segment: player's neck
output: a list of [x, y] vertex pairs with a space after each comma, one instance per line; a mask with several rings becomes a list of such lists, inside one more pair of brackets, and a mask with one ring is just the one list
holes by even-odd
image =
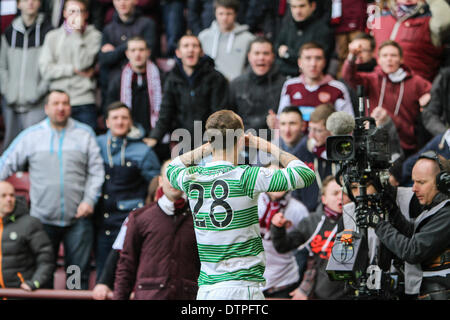
[[233, 150], [232, 152], [228, 152], [218, 151], [213, 152], [212, 157], [212, 161], [216, 162], [217, 161], [224, 161], [232, 163], [235, 165], [237, 165], [238, 161], [237, 153]]

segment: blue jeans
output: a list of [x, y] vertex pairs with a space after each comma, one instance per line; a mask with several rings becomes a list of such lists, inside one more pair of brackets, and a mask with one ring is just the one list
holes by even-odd
[[[81, 218], [76, 220], [73, 225], [66, 227], [61, 227], [45, 224], [43, 224], [44, 228], [48, 235], [53, 245], [55, 256], [55, 264], [58, 257], [59, 246], [62, 240], [64, 247], [64, 258], [65, 270], [67, 271], [69, 266], [78, 266], [81, 272], [81, 280], [80, 278], [81, 287], [75, 289], [88, 290], [89, 286], [90, 266], [90, 259], [93, 246], [93, 224], [90, 218]], [[76, 273], [72, 273], [67, 276], [69, 276]]]
[[106, 261], [111, 250], [112, 250], [112, 246], [116, 238], [119, 233], [120, 229], [116, 230], [110, 230], [110, 234], [108, 235], [105, 234], [105, 230], [99, 230], [97, 234], [96, 241], [97, 239], [95, 257], [96, 255], [96, 280], [99, 280]]
[[185, 32], [186, 28], [184, 13], [185, 5], [183, 1], [175, 0], [176, 1], [165, 2], [162, 6], [163, 17], [163, 21], [165, 26], [165, 31], [167, 39], [167, 56], [171, 57], [174, 55], [177, 44], [177, 42]]
[[88, 104], [84, 105], [72, 106], [71, 110], [71, 116], [72, 118], [88, 125], [95, 131], [97, 127], [97, 112], [96, 105], [94, 104]]

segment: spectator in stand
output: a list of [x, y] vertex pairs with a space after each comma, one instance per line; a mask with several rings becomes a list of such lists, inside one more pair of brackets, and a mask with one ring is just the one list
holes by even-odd
[[248, 31], [248, 26], [237, 23], [236, 19], [239, 8], [239, 1], [235, 0], [215, 0], [215, 19], [209, 28], [202, 31], [198, 37], [202, 44], [205, 54], [214, 59], [217, 70], [220, 72], [230, 81], [241, 75], [244, 70], [246, 63], [246, 55], [250, 42], [256, 37]]
[[306, 43], [314, 41], [323, 46], [325, 66], [330, 57], [334, 48], [334, 37], [333, 32], [328, 23], [319, 18], [315, 12], [317, 4], [315, 0], [290, 0], [290, 16], [283, 20], [280, 32], [276, 39], [275, 47], [277, 54], [277, 63], [280, 67], [280, 71], [287, 76], [295, 77], [299, 75], [298, 62], [300, 54], [299, 49]]
[[[110, 82], [106, 102], [106, 106], [116, 101], [120, 101], [128, 106], [131, 110], [132, 119], [135, 127], [139, 129], [141, 138], [145, 141], [149, 136], [151, 131], [155, 126], [159, 116], [160, 108], [162, 97], [161, 78], [159, 68], [150, 60], [151, 52], [144, 38], [137, 36], [133, 36], [127, 42], [127, 49], [125, 52], [129, 62], [123, 69], [121, 74], [117, 74]], [[159, 144], [155, 150], [160, 160], [170, 158], [170, 153], [168, 143], [168, 136], [165, 143]]]
[[285, 11], [285, 7], [282, 3], [280, 9], [280, 0], [249, 0], [246, 16], [246, 23], [249, 27], [249, 31], [254, 34], [258, 33], [262, 33], [264, 36], [273, 41], [278, 33], [280, 27], [281, 21]]
[[[215, 18], [215, 13], [214, 0], [187, 0], [187, 18], [188, 28], [194, 35], [198, 36], [200, 32], [209, 27], [210, 27]], [[246, 20], [246, 14], [249, 0], [240, 0], [239, 10], [237, 14], [237, 20], [240, 24], [244, 24]]]
[[[303, 44], [299, 51], [298, 66], [302, 71], [301, 76], [289, 79], [283, 85], [278, 111], [279, 116], [286, 106], [293, 105], [298, 106], [303, 116], [303, 121], [309, 121], [310, 115], [319, 104], [333, 104], [336, 111], [345, 111], [352, 115], [354, 111], [348, 91], [343, 83], [334, 79], [329, 75], [324, 73], [326, 63], [325, 52], [321, 45], [312, 42]], [[269, 119], [270, 126], [276, 128], [275, 114], [271, 111]]]
[[[377, 61], [375, 57], [376, 44], [374, 39], [371, 35], [366, 33], [361, 32], [356, 34], [351, 42], [352, 46], [359, 47], [360, 50], [355, 58], [355, 61], [357, 72], [372, 72], [377, 65]], [[355, 114], [358, 114], [359, 103], [356, 91], [350, 84], [346, 83], [344, 79], [339, 78], [346, 86], [349, 92], [354, 110]], [[348, 54], [348, 47], [347, 49], [347, 56]]]
[[250, 65], [244, 74], [233, 80], [230, 84], [230, 105], [236, 108], [236, 112], [243, 119], [246, 130], [250, 129], [254, 129], [257, 136], [260, 129], [268, 129], [266, 122], [266, 115], [270, 109], [277, 110], [280, 97], [281, 89], [286, 78], [278, 71], [278, 67], [274, 64], [275, 56], [272, 43], [268, 39], [261, 37], [257, 37], [250, 44], [247, 56]]
[[338, 228], [338, 224], [342, 224], [342, 213], [343, 205], [350, 201], [347, 196], [343, 194], [341, 187], [336, 182], [334, 176], [329, 176], [324, 179], [321, 200], [321, 206], [307, 217], [301, 220], [299, 224], [295, 226], [293, 230], [287, 233], [286, 229], [288, 221], [282, 212], [275, 214], [272, 219], [272, 224], [270, 229], [273, 243], [276, 250], [280, 253], [285, 253], [301, 245], [308, 248], [312, 254], [307, 271], [299, 287], [291, 292], [292, 299], [299, 300], [315, 299], [328, 300], [345, 299], [347, 294], [344, 281], [331, 281], [325, 271]]
[[156, 154], [140, 139], [133, 138], [130, 134], [132, 125], [131, 110], [121, 102], [115, 102], [108, 106], [106, 116], [106, 125], [109, 130], [106, 134], [99, 136], [97, 140], [104, 163], [105, 173], [105, 181], [103, 185], [102, 194], [96, 209], [96, 236], [97, 240], [96, 257], [96, 264], [97, 280], [100, 275], [107, 257], [117, 236], [123, 221], [130, 211], [144, 206], [149, 183], [153, 177], [159, 174], [160, 164]]
[[[249, 0], [246, 15], [246, 24], [248, 24], [251, 32], [255, 34], [263, 33], [265, 37], [273, 41], [276, 39], [281, 27], [281, 25], [287, 11], [289, 11], [289, 5], [287, 0]], [[331, 0], [316, 0], [316, 8], [315, 13], [318, 18], [322, 19], [325, 23], [329, 23], [331, 11]]]
[[50, 281], [54, 270], [54, 255], [51, 243], [40, 221], [37, 218], [29, 216], [26, 201], [20, 198], [16, 198], [14, 187], [8, 182], [0, 181], [0, 263], [0, 271], [2, 276], [0, 279], [0, 288], [22, 288], [23, 290], [30, 291], [41, 288], [51, 287]]
[[431, 82], [437, 74], [441, 63], [443, 50], [442, 43], [446, 35], [450, 30], [450, 5], [444, 0], [391, 0], [387, 2], [388, 6], [388, 10], [378, 20], [379, 25], [372, 30], [378, 47], [387, 40], [394, 40], [402, 47], [404, 54], [404, 63], [408, 67], [416, 74]]
[[94, 69], [97, 55], [100, 48], [101, 34], [93, 25], [87, 25], [87, 19], [89, 14], [87, 10], [87, 0], [70, 0], [65, 2], [63, 15], [65, 19], [63, 25], [57, 29], [50, 31], [46, 36], [39, 60], [39, 66], [43, 79], [50, 81], [50, 90], [63, 90], [69, 94], [72, 105], [72, 110], [71, 114], [72, 118], [87, 124], [95, 131], [97, 124], [97, 108], [95, 102], [96, 98], [95, 96], [96, 82], [94, 78]]
[[419, 145], [417, 134], [417, 124], [420, 118], [420, 108], [426, 105], [430, 99], [430, 95], [431, 83], [420, 76], [413, 73], [407, 66], [402, 63], [403, 59], [402, 49], [399, 44], [393, 41], [385, 41], [378, 49], [378, 65], [373, 72], [365, 73], [356, 71], [355, 57], [362, 49], [353, 44], [349, 45], [349, 55], [343, 66], [343, 75], [345, 80], [355, 88], [362, 83], [365, 89], [365, 93], [368, 97], [371, 108], [381, 107], [387, 110], [397, 129], [401, 145], [405, 155], [408, 156], [418, 151]]
[[446, 67], [441, 69], [438, 75], [433, 82], [431, 90], [431, 98], [429, 103], [423, 107], [422, 118], [425, 128], [434, 136], [445, 133], [450, 124], [450, 67]]
[[94, 207], [101, 193], [101, 188], [104, 181], [104, 172], [103, 163], [94, 133], [90, 127], [69, 117], [71, 109], [69, 95], [62, 91], [53, 90], [48, 96], [45, 105], [45, 111], [48, 118], [25, 130], [13, 141], [0, 160], [0, 180], [4, 180], [14, 173], [28, 167], [30, 180], [30, 192], [31, 208], [30, 215], [39, 219], [42, 223], [52, 243], [54, 252], [58, 253], [61, 240], [64, 244], [64, 256], [66, 268], [71, 265], [79, 266], [81, 273], [81, 289], [87, 290], [90, 270], [89, 262], [93, 244], [93, 225], [90, 217], [94, 211]]
[[161, 142], [163, 137], [177, 128], [184, 128], [191, 134], [191, 144], [194, 139], [194, 121], [200, 121], [205, 123], [209, 115], [218, 110], [225, 108], [228, 104], [229, 89], [228, 83], [224, 76], [214, 68], [214, 64], [211, 58], [204, 55], [201, 44], [198, 38], [192, 35], [185, 35], [179, 40], [176, 52], [177, 57], [175, 66], [169, 73], [165, 81], [162, 100], [159, 117], [155, 127], [151, 130], [150, 137], [146, 143], [152, 147]]
[[[160, 22], [160, 16], [159, 18], [160, 10], [160, 0], [132, 0], [135, 2], [135, 6], [144, 16], [149, 18], [153, 20], [157, 26]], [[115, 9], [114, 0], [94, 0], [96, 3], [96, 7], [100, 7], [100, 12], [101, 20], [98, 22], [100, 26], [99, 30], [102, 30], [104, 26], [110, 23], [113, 19], [115, 13]]]
[[0, 89], [4, 99], [2, 105], [2, 112], [5, 129], [5, 135], [3, 141], [3, 151], [7, 148], [11, 141], [23, 130], [45, 118], [44, 106], [43, 102], [49, 86], [48, 81], [43, 80], [39, 71], [38, 62], [45, 36], [51, 29], [51, 25], [39, 11], [41, 0], [18, 0], [17, 5], [21, 13], [5, 31], [1, 38], [0, 57]]
[[158, 42], [156, 26], [153, 20], [142, 15], [140, 9], [136, 8], [137, 0], [113, 0], [115, 11], [111, 22], [105, 26], [103, 31], [99, 56], [100, 71], [99, 78], [102, 95], [102, 108], [104, 109], [107, 105], [107, 93], [109, 82], [120, 74], [123, 68], [128, 62], [125, 52], [127, 48], [127, 41], [134, 36], [141, 36], [147, 41], [147, 45], [150, 49], [153, 56], [157, 55]]
[[402, 168], [402, 180], [398, 182], [406, 186], [411, 186], [413, 182], [411, 179], [412, 170], [415, 164], [419, 157], [419, 155], [427, 151], [433, 151], [437, 154], [442, 156], [447, 159], [450, 159], [450, 129], [447, 129], [444, 133], [437, 135], [433, 138], [421, 149], [416, 153], [407, 158], [403, 163]]
[[[106, 300], [109, 295], [113, 296], [115, 276], [118, 261], [120, 256], [120, 252], [123, 248], [123, 244], [126, 233], [127, 225], [129, 217], [127, 217], [123, 222], [118, 235], [113, 244], [102, 271], [99, 277], [97, 277], [96, 284], [93, 290], [93, 300]], [[146, 206], [159, 200], [164, 194], [161, 186], [160, 185], [160, 175], [153, 178], [148, 187], [148, 193], [145, 202]]]
[[295, 155], [304, 161], [308, 166], [314, 170], [316, 177], [315, 181], [311, 185], [306, 188], [294, 191], [293, 195], [307, 207], [310, 212], [315, 211], [320, 202], [320, 193], [322, 189], [322, 182], [325, 178], [333, 173], [334, 164], [326, 159], [326, 139], [333, 134], [326, 129], [326, 122], [329, 116], [336, 111], [330, 104], [323, 104], [316, 107], [310, 118], [308, 135], [303, 137], [297, 144], [288, 136], [284, 132], [284, 128], [281, 130], [281, 122], [283, 122], [283, 127], [288, 125], [288, 119], [296, 118], [293, 109], [288, 109], [280, 115], [280, 126], [281, 138], [280, 145], [283, 150], [287, 150], [292, 149]]
[[333, 3], [331, 17], [331, 26], [333, 27], [335, 35], [336, 51], [339, 64], [338, 67], [336, 78], [340, 78], [341, 68], [348, 54], [348, 47], [350, 42], [352, 42], [355, 36], [366, 29], [367, 11], [367, 0], [334, 0]]
[[[266, 192], [259, 195], [258, 202], [258, 210], [259, 220], [263, 245], [266, 256], [266, 266], [264, 274], [266, 281], [263, 291], [264, 297], [275, 298], [290, 298], [289, 293], [296, 289], [300, 283], [300, 271], [295, 257], [296, 249], [282, 254], [276, 251], [272, 242], [270, 231], [272, 217], [280, 211], [288, 221], [287, 231], [292, 230], [294, 226], [298, 225], [302, 219], [308, 217], [309, 213], [307, 209], [302, 203], [291, 196], [291, 192], [280, 191], [278, 192]], [[271, 168], [276, 169], [280, 168], [272, 164]]]
[[[54, 28], [60, 27], [64, 22], [64, 18], [63, 11], [65, 4], [66, 0], [42, 0], [42, 5], [41, 10]], [[98, 29], [98, 23], [102, 18], [102, 13], [98, 0], [89, 0], [87, 3], [87, 9], [89, 13], [88, 22], [94, 24]]]
[[135, 211], [129, 215], [125, 238], [117, 267], [114, 285], [114, 300], [128, 300], [133, 290], [135, 290], [135, 300], [142, 300], [159, 299], [157, 300], [195, 299], [198, 290], [197, 281], [200, 271], [200, 263], [194, 229], [193, 220], [189, 208], [189, 204], [183, 197], [183, 192], [173, 188], [165, 174], [169, 160], [162, 165], [160, 180], [164, 195], [155, 203]]

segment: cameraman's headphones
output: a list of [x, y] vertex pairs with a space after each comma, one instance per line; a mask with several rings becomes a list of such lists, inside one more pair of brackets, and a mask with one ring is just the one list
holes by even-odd
[[418, 160], [421, 159], [427, 159], [436, 161], [440, 169], [440, 171], [436, 176], [436, 184], [437, 188], [441, 193], [448, 194], [448, 187], [450, 184], [450, 173], [447, 171], [445, 171], [437, 153], [433, 150], [429, 150], [429, 151], [424, 152], [419, 156]]

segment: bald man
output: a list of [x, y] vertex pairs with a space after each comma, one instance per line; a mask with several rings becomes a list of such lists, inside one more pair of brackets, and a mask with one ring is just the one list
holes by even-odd
[[4, 181], [0, 181], [0, 288], [21, 288], [28, 291], [48, 286], [54, 269], [53, 259], [54, 255], [51, 243], [41, 223], [37, 218], [31, 217], [28, 213], [28, 208], [26, 202], [20, 198], [15, 198], [15, 189], [11, 183]]
[[399, 258], [405, 262], [405, 293], [411, 295], [418, 295], [418, 299], [437, 300], [450, 300], [450, 268], [448, 262], [450, 251], [450, 200], [448, 195], [438, 188], [436, 181], [437, 175], [448, 174], [450, 166], [449, 160], [438, 157], [434, 151], [427, 151], [420, 155], [412, 170], [412, 179], [414, 183], [412, 189], [423, 208], [422, 213], [415, 219], [414, 223], [407, 221], [399, 211], [391, 210], [389, 214], [389, 221], [381, 219], [375, 215], [356, 217], [360, 224], [365, 220], [369, 227], [374, 228], [376, 234], [382, 243]]

